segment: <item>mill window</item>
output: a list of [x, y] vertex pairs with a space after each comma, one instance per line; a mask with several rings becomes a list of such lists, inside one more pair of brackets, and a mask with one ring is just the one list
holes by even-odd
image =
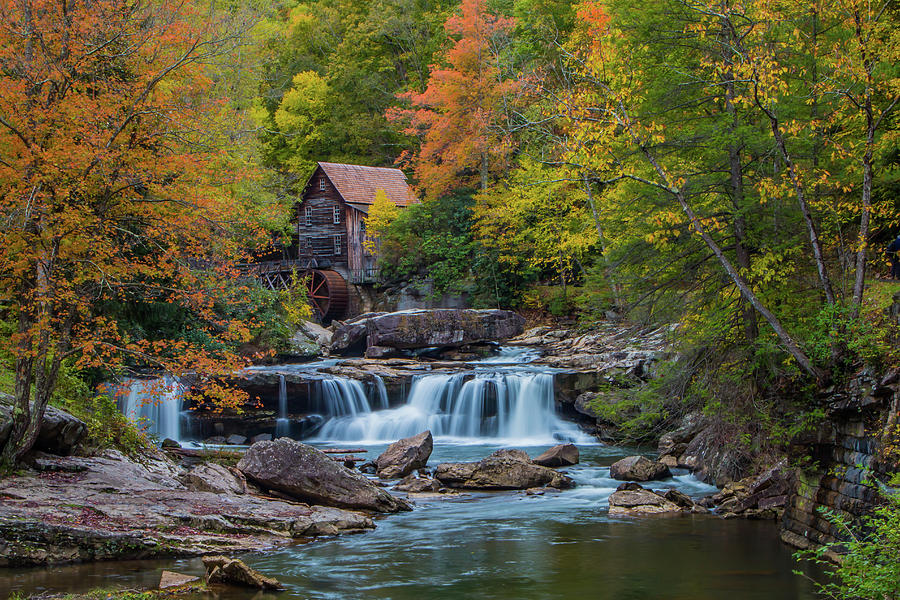
[[334, 224], [338, 224], [340, 223], [341, 211], [340, 207], [336, 206], [333, 209], [333, 222]]
[[339, 256], [342, 252], [343, 235], [335, 235], [333, 239], [334, 239], [334, 254]]
[[319, 190], [321, 191], [325, 191], [326, 189], [326, 182], [324, 177], [323, 177], [319, 179]]
[[304, 216], [305, 227], [312, 227], [312, 207], [305, 207]]

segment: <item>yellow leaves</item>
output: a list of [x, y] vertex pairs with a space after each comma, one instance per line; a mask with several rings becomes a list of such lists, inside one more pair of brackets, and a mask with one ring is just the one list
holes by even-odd
[[368, 214], [365, 220], [366, 228], [366, 236], [363, 244], [366, 251], [372, 254], [376, 254], [378, 247], [378, 238], [383, 234], [399, 215], [400, 209], [387, 195], [384, 190], [380, 188], [376, 190], [376, 194], [372, 205], [370, 205]]

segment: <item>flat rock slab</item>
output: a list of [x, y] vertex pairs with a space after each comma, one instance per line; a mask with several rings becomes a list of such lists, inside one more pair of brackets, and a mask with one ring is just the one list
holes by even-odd
[[187, 472], [161, 456], [143, 457], [141, 464], [112, 450], [91, 458], [72, 457], [42, 458], [43, 472], [0, 480], [0, 566], [7, 567], [116, 559], [190, 556], [224, 552], [270, 549], [299, 538], [373, 529], [375, 524], [368, 516], [334, 507], [316, 506], [225, 491], [193, 491], [184, 484]]
[[161, 579], [158, 587], [160, 590], [179, 587], [195, 582], [199, 581], [198, 577], [178, 573], [164, 570], [161, 574]]
[[414, 310], [402, 311], [375, 316], [366, 321], [367, 333], [367, 345], [403, 349], [425, 348], [439, 346], [448, 347], [468, 345], [480, 342], [504, 340], [520, 334], [524, 330], [525, 319], [512, 311], [501, 310], [447, 309], [436, 309], [432, 310]]
[[682, 513], [682, 507], [649, 490], [620, 490], [613, 493], [609, 499], [609, 515], [644, 515], [670, 513]]
[[370, 357], [383, 357], [392, 355], [392, 350], [438, 347], [456, 347], [508, 339], [523, 332], [525, 319], [512, 311], [489, 309], [413, 309], [388, 313], [369, 313], [337, 326], [331, 344], [331, 352], [337, 354], [365, 354]]

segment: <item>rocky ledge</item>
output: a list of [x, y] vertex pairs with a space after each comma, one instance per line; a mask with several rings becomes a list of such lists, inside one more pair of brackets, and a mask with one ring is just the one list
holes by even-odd
[[254, 494], [239, 472], [215, 464], [204, 464], [188, 470], [159, 455], [141, 457], [140, 463], [116, 451], [107, 451], [95, 458], [37, 456], [34, 471], [0, 480], [0, 567], [21, 566], [114, 559], [138, 559], [195, 555], [252, 550], [262, 550], [312, 536], [364, 531], [375, 527], [368, 515], [337, 508], [311, 505]]
[[472, 309], [413, 309], [389, 313], [368, 313], [336, 325], [329, 350], [334, 354], [357, 354], [363, 352], [370, 358], [383, 358], [395, 355], [404, 350], [438, 347], [452, 348], [487, 342], [495, 342], [521, 334], [526, 320], [515, 312], [493, 309], [478, 310]]

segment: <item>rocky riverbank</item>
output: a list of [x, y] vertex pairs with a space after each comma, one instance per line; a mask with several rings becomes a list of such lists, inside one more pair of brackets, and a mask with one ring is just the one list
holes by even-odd
[[248, 485], [240, 472], [209, 462], [187, 469], [161, 454], [147, 454], [135, 460], [111, 449], [96, 457], [59, 457], [40, 454], [34, 461], [35, 469], [0, 480], [0, 566], [21, 566], [117, 559], [155, 558], [267, 549], [319, 536], [367, 531], [375, 527], [370, 515], [334, 507], [311, 505], [268, 495]]

